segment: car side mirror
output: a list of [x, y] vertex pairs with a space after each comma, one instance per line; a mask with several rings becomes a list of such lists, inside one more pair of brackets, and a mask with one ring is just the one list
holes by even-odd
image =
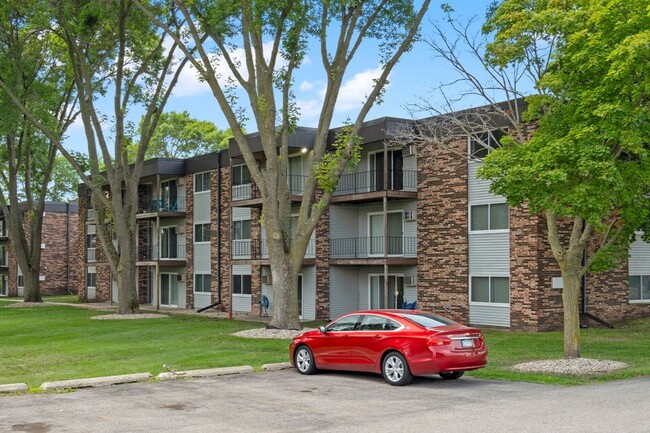
[[327, 333], [327, 328], [324, 326], [320, 326], [319, 329], [320, 332], [323, 333]]

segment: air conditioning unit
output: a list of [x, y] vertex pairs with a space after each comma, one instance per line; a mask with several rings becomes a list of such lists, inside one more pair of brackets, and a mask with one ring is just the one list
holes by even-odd
[[404, 285], [407, 286], [416, 286], [417, 284], [417, 278], [414, 276], [408, 276], [404, 277]]
[[268, 274], [270, 275], [263, 275], [261, 279], [262, 280], [262, 284], [268, 285], [272, 285], [272, 275]]
[[413, 211], [404, 211], [403, 218], [406, 221], [414, 221], [415, 219], [415, 212]]
[[416, 153], [416, 146], [413, 144], [409, 144], [411, 145], [406, 145], [403, 149], [402, 155], [404, 156], [408, 156], [415, 155]]

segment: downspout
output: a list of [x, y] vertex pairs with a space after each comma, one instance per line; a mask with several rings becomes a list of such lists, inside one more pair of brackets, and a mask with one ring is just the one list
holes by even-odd
[[388, 240], [388, 204], [387, 200], [388, 190], [388, 177], [389, 173], [388, 166], [388, 143], [384, 139], [383, 177], [383, 250], [384, 272], [384, 287], [383, 291], [384, 303], [384, 308], [388, 308], [389, 302], [389, 294], [388, 259], [388, 247], [389, 249]]
[[221, 166], [221, 152], [219, 152], [217, 159], [217, 189], [216, 187], [217, 195], [217, 242], [218, 246], [217, 253], [217, 303], [221, 305], [221, 285], [222, 281], [221, 274], [221, 256], [222, 252], [221, 213]]
[[72, 294], [70, 288], [70, 259], [72, 256], [70, 249], [70, 203], [66, 201], [66, 256], [67, 254], [66, 261], [66, 282], [67, 290], [68, 294]]

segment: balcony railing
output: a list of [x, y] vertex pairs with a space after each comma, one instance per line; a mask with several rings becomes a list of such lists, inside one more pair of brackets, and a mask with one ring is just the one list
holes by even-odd
[[[352, 238], [330, 239], [330, 256], [333, 258], [361, 258], [384, 257], [384, 239], [382, 235], [377, 237], [366, 237]], [[388, 237], [386, 254], [391, 257], [415, 257], [417, 253], [417, 238], [413, 237]]]
[[232, 201], [245, 200], [259, 198], [260, 196], [259, 190], [255, 184], [251, 182], [251, 183], [236, 185], [232, 185]]
[[[371, 171], [350, 173], [342, 175], [338, 183], [335, 193], [336, 195], [367, 193], [384, 190], [383, 170], [373, 170]], [[388, 173], [387, 189], [395, 191], [417, 191], [417, 171], [407, 170], [390, 170]]]
[[[259, 190], [254, 182], [238, 185], [232, 185], [232, 200], [235, 201], [253, 199], [261, 197]], [[293, 195], [302, 195], [304, 191], [307, 176], [299, 175], [288, 175], [287, 180], [289, 192]]]
[[175, 198], [165, 197], [156, 197], [149, 199], [139, 201], [138, 212], [141, 213], [176, 212], [185, 212], [186, 209], [185, 198], [180, 196]]
[[[260, 240], [232, 240], [232, 258], [237, 259], [265, 259], [269, 257], [267, 239], [262, 239]], [[305, 254], [305, 258], [315, 258], [315, 241], [312, 237], [309, 242]]]
[[155, 261], [159, 260], [163, 261], [168, 260], [184, 260], [186, 257], [186, 246], [178, 244], [176, 245], [171, 244], [167, 245], [160, 245], [140, 246], [138, 249], [138, 261]]

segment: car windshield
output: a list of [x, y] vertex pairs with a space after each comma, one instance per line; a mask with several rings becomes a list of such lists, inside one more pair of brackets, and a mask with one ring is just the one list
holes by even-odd
[[455, 322], [445, 318], [431, 314], [421, 313], [416, 314], [410, 313], [399, 313], [400, 316], [427, 328], [432, 328], [442, 326], [455, 324]]

